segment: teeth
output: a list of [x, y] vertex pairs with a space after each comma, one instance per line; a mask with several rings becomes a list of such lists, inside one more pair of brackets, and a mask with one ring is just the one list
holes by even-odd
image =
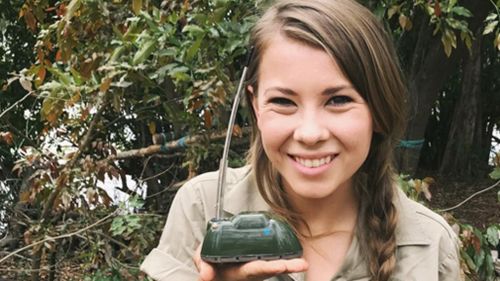
[[294, 158], [298, 163], [309, 168], [313, 168], [321, 166], [327, 164], [331, 162], [332, 158], [331, 156], [328, 156], [323, 158], [317, 159], [304, 159], [297, 157]]

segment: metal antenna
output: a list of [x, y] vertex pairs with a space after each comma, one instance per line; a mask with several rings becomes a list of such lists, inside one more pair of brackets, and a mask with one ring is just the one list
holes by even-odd
[[216, 209], [216, 219], [222, 219], [223, 203], [224, 191], [226, 183], [226, 172], [228, 164], [228, 156], [230, 145], [233, 128], [235, 121], [243, 87], [249, 63], [253, 53], [253, 48], [251, 48], [248, 55], [247, 60], [242, 72], [236, 94], [233, 103], [230, 117], [224, 146], [223, 153], [220, 163], [218, 181]]

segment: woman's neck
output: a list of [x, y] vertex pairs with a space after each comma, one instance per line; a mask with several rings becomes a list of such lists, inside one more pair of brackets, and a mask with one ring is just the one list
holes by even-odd
[[336, 189], [334, 193], [327, 197], [318, 199], [306, 198], [298, 197], [291, 193], [289, 199], [293, 208], [300, 214], [307, 225], [299, 226], [299, 231], [307, 236], [312, 235], [312, 237], [326, 235], [341, 232], [348, 232], [353, 233], [357, 220], [359, 203], [357, 199], [351, 182], [347, 182]]

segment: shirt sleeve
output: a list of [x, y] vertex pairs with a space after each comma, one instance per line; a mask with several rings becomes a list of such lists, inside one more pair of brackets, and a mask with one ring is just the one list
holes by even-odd
[[439, 281], [465, 280], [461, 273], [461, 270], [459, 256], [459, 244], [458, 237], [452, 233], [450, 228], [450, 231], [451, 237], [447, 235], [441, 238], [440, 246], [441, 250], [439, 270]]
[[159, 245], [150, 252], [142, 264], [140, 268], [152, 278], [158, 281], [190, 281], [198, 279], [198, 273], [192, 259], [193, 255], [203, 238], [206, 226], [206, 222], [201, 199], [199, 191], [192, 185], [188, 182], [182, 187], [178, 191], [172, 203], [163, 232], [160, 239]]

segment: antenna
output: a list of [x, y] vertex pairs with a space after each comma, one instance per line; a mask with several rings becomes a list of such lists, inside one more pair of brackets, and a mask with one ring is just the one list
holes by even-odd
[[255, 48], [251, 47], [248, 54], [245, 66], [244, 66], [235, 97], [233, 103], [230, 117], [226, 135], [222, 158], [220, 162], [219, 171], [217, 193], [217, 200], [215, 208], [216, 210], [216, 219], [222, 219], [223, 203], [224, 191], [226, 183], [226, 172], [228, 164], [228, 156], [230, 145], [233, 128], [235, 121], [237, 112], [246, 75], [250, 61], [253, 55], [253, 49]]
[[299, 240], [290, 226], [284, 220], [266, 211], [242, 212], [230, 218], [222, 218], [224, 189], [226, 184], [226, 173], [228, 162], [228, 156], [233, 128], [249, 63], [252, 58], [254, 49], [250, 48], [245, 66], [244, 66], [233, 103], [222, 156], [219, 169], [216, 209], [216, 217], [211, 219], [207, 223], [206, 232], [200, 254], [204, 261], [212, 263], [235, 263], [257, 260], [264, 260], [289, 259], [302, 256], [303, 250]]

